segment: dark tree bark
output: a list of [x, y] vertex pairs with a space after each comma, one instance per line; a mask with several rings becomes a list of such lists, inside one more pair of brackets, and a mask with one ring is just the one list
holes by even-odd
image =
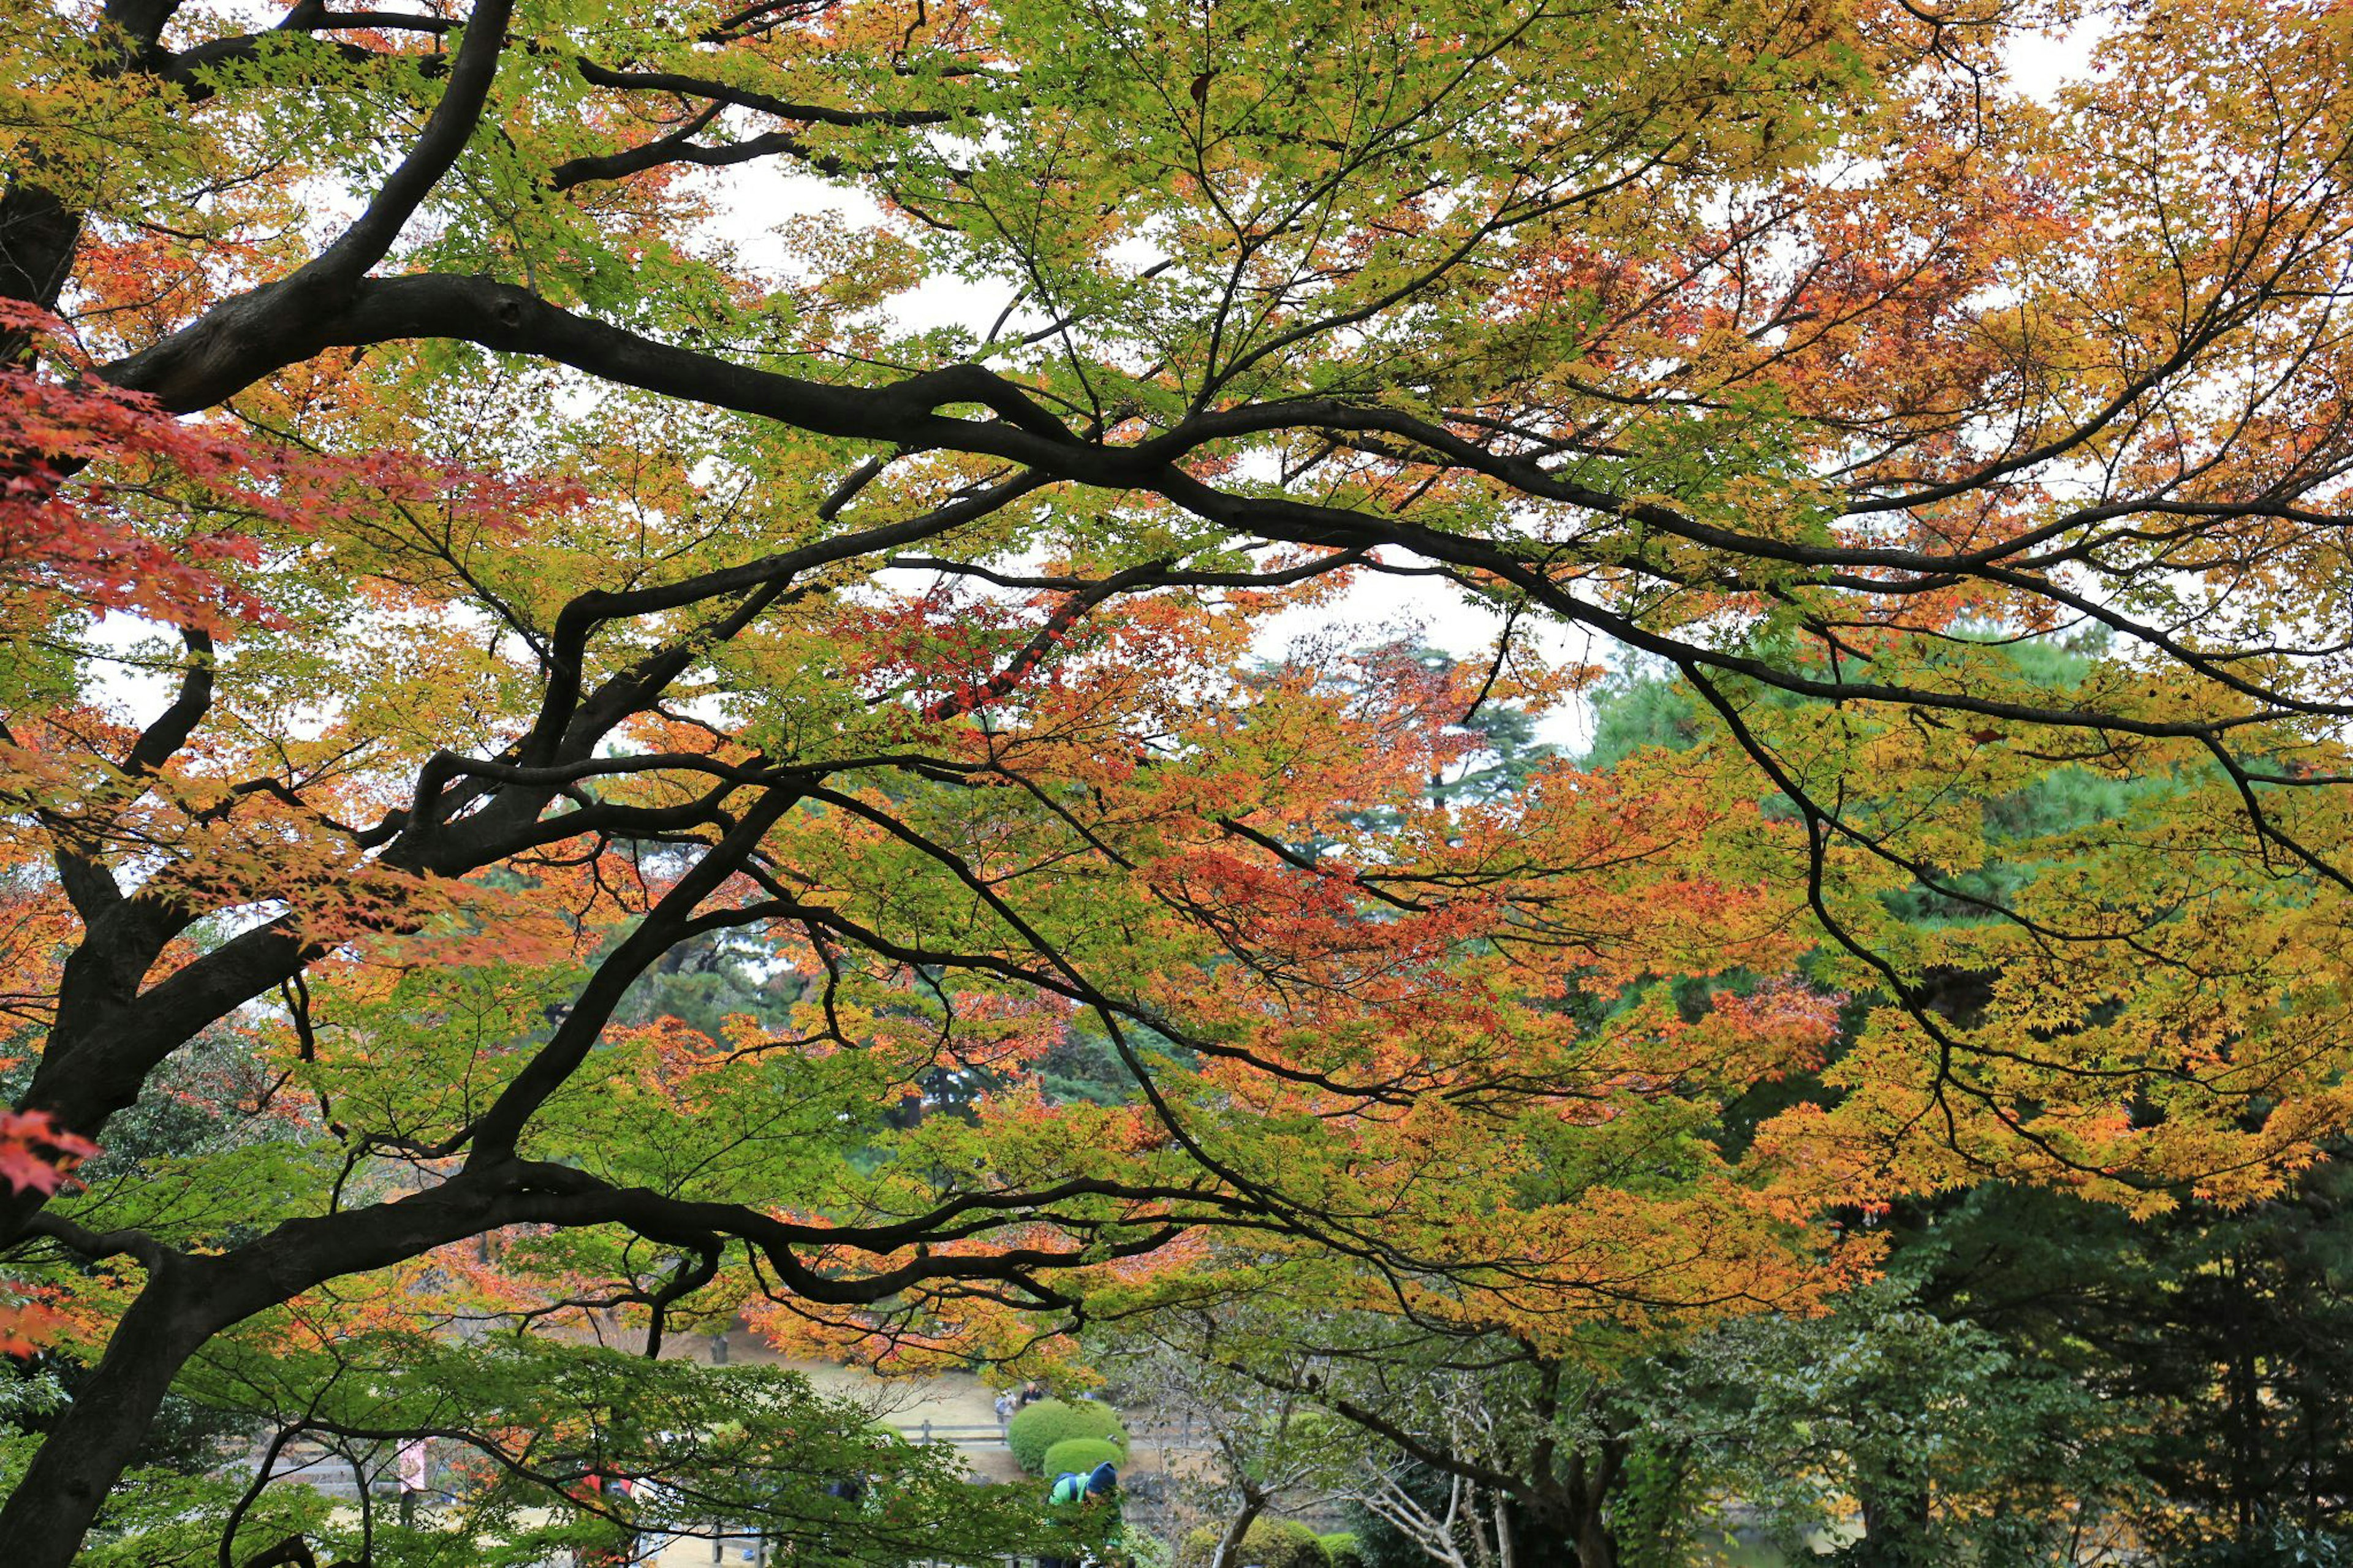
[[1266, 1500], [1262, 1493], [1245, 1486], [1243, 1506], [1229, 1521], [1217, 1542], [1210, 1559], [1209, 1568], [1238, 1568], [1244, 1542], [1250, 1527], [1261, 1514]]
[[37, 1451], [0, 1515], [0, 1541], [7, 1542], [9, 1560], [32, 1568], [67, 1568], [111, 1489], [142, 1442], [175, 1375], [189, 1357], [217, 1330], [193, 1300], [186, 1263], [175, 1260], [153, 1275], [120, 1323], [85, 1387]]
[[[1618, 1568], [1621, 1552], [1608, 1514], [1614, 1490], [1622, 1479], [1628, 1444], [1621, 1438], [1608, 1438], [1592, 1450], [1577, 1450], [1564, 1468], [1559, 1483], [1535, 1490], [1525, 1510], [1529, 1527], [1537, 1536], [1518, 1560], [1525, 1564], [1548, 1562], [1573, 1563], [1579, 1568]], [[1519, 1519], [1514, 1517], [1515, 1549], [1521, 1539]]]

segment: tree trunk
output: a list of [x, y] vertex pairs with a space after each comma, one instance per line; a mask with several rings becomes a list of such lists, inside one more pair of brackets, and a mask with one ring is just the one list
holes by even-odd
[[123, 1317], [89, 1382], [56, 1427], [43, 1439], [14, 1492], [0, 1510], [0, 1542], [6, 1542], [10, 1568], [69, 1568], [108, 1493], [138, 1451], [178, 1370], [216, 1329], [192, 1307], [174, 1263], [147, 1286]]
[[102, 1358], [62, 1420], [44, 1437], [16, 1490], [0, 1510], [0, 1537], [6, 1568], [69, 1568], [99, 1510], [145, 1438], [163, 1400], [184, 1363], [215, 1335], [243, 1320], [331, 1279], [379, 1268], [476, 1233], [496, 1220], [499, 1173], [465, 1173], [430, 1192], [338, 1215], [288, 1221], [252, 1243], [216, 1257], [190, 1258], [164, 1251], [151, 1260], [147, 1282], [115, 1329]]
[[1234, 1568], [1240, 1561], [1243, 1542], [1250, 1528], [1262, 1510], [1265, 1500], [1262, 1495], [1246, 1491], [1242, 1508], [1230, 1522], [1217, 1544], [1210, 1560], [1209, 1568]]
[[1618, 1568], [1619, 1557], [1615, 1540], [1599, 1510], [1593, 1510], [1578, 1521], [1577, 1539], [1577, 1558], [1580, 1568]]
[[1854, 1561], [1864, 1568], [1910, 1568], [1925, 1539], [1931, 1521], [1931, 1500], [1926, 1484], [1898, 1473], [1884, 1479], [1881, 1485], [1862, 1489], [1858, 1500], [1863, 1529], [1862, 1537], [1849, 1551]]
[[1575, 1450], [1559, 1473], [1557, 1481], [1533, 1494], [1523, 1494], [1514, 1515], [1513, 1539], [1520, 1563], [1575, 1563], [1577, 1568], [1618, 1568], [1621, 1552], [1607, 1515], [1608, 1505], [1622, 1479], [1629, 1446], [1626, 1438], [1603, 1438], [1594, 1448]]
[[1619, 1568], [1620, 1557], [1614, 1539], [1599, 1506], [1583, 1506], [1584, 1500], [1555, 1495], [1539, 1500], [1520, 1500], [1510, 1512], [1510, 1559], [1526, 1568], [1548, 1565], [1579, 1568]]

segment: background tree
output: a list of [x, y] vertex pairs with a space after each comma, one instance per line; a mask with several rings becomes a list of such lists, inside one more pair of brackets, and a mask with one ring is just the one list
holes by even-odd
[[2145, 1492], [2135, 1465], [2147, 1434], [2138, 1407], [2115, 1405], [2043, 1363], [2012, 1351], [1974, 1322], [1948, 1322], [1917, 1307], [1898, 1283], [1860, 1290], [1821, 1320], [1757, 1319], [1722, 1327], [1655, 1370], [1651, 1397], [1683, 1439], [1691, 1468], [1716, 1495], [1739, 1499], [1788, 1553], [1805, 1553], [1817, 1540], [1841, 1542], [1831, 1561], [1868, 1565], [1929, 1562], [2089, 1564], [2132, 1548]]
[[2334, 1159], [2318, 1165], [2282, 1195], [2237, 1210], [2192, 1201], [2156, 1222], [2136, 1224], [2099, 1213], [2053, 1226], [2045, 1194], [1998, 1185], [1895, 1217], [1897, 1264], [1926, 1309], [1998, 1343], [2099, 1400], [2116, 1426], [2129, 1436], [2139, 1483], [2119, 1501], [2119, 1513], [2143, 1539], [2184, 1560], [2260, 1561], [2303, 1547], [2324, 1560], [2342, 1538], [2336, 1479], [2347, 1461], [2340, 1412], [2348, 1382], [2334, 1326], [2343, 1309], [2344, 1166]]
[[1242, 1302], [1155, 1316], [1096, 1337], [1090, 1349], [1126, 1397], [1160, 1413], [1162, 1423], [1178, 1422], [1185, 1436], [1205, 1439], [1213, 1462], [1197, 1472], [1170, 1471], [1167, 1479], [1189, 1516], [1208, 1521], [1185, 1535], [1186, 1552], [1208, 1568], [1235, 1568], [1250, 1559], [1254, 1530], [1303, 1506], [1315, 1505], [1345, 1488], [1366, 1443], [1299, 1390], [1313, 1368], [1293, 1363], [1289, 1377], [1260, 1378], [1234, 1369], [1224, 1347], [1233, 1341], [1266, 1338], [1262, 1317], [1283, 1313], [1280, 1305]]

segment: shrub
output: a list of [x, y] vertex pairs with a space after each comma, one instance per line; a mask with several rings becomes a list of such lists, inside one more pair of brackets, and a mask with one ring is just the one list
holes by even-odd
[[1008, 1425], [1006, 1440], [1018, 1463], [1027, 1474], [1041, 1475], [1046, 1454], [1056, 1444], [1072, 1438], [1092, 1438], [1111, 1444], [1118, 1451], [1118, 1460], [1124, 1460], [1128, 1446], [1127, 1436], [1112, 1409], [1096, 1401], [1066, 1402], [1050, 1399], [1035, 1403], [1014, 1415]]
[[1116, 1466], [1124, 1462], [1126, 1454], [1115, 1444], [1104, 1439], [1091, 1437], [1072, 1437], [1057, 1442], [1044, 1453], [1039, 1474], [1050, 1478], [1071, 1472], [1089, 1473], [1099, 1464], [1109, 1462]]
[[1367, 1561], [1360, 1538], [1352, 1531], [1340, 1531], [1323, 1535], [1319, 1538], [1334, 1568], [1367, 1568]]
[[[1321, 1539], [1312, 1531], [1296, 1521], [1261, 1518], [1253, 1521], [1243, 1536], [1239, 1553], [1228, 1568], [1331, 1568], [1331, 1560]], [[1223, 1531], [1203, 1527], [1187, 1534], [1176, 1555], [1176, 1568], [1208, 1568]]]

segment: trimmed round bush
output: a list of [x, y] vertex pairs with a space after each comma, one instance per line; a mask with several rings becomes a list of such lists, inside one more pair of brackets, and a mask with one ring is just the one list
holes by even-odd
[[1111, 1408], [1096, 1401], [1066, 1402], [1049, 1398], [1033, 1404], [1014, 1415], [1007, 1429], [1007, 1442], [1021, 1469], [1033, 1476], [1042, 1474], [1046, 1453], [1056, 1444], [1073, 1438], [1092, 1438], [1110, 1444], [1118, 1451], [1114, 1463], [1125, 1460], [1129, 1438]]
[[1320, 1540], [1334, 1568], [1367, 1568], [1367, 1562], [1360, 1538], [1354, 1531], [1339, 1531], [1320, 1536]]
[[1092, 1471], [1098, 1465], [1108, 1462], [1116, 1466], [1124, 1462], [1125, 1454], [1118, 1446], [1107, 1440], [1092, 1437], [1073, 1437], [1057, 1442], [1044, 1453], [1039, 1474], [1046, 1479], [1073, 1472], [1084, 1473]]
[[[1332, 1561], [1317, 1533], [1294, 1521], [1262, 1518], [1253, 1521], [1244, 1534], [1238, 1555], [1232, 1561], [1231, 1568], [1332, 1568]], [[1204, 1527], [1187, 1533], [1176, 1554], [1176, 1568], [1208, 1568], [1223, 1531]]]

